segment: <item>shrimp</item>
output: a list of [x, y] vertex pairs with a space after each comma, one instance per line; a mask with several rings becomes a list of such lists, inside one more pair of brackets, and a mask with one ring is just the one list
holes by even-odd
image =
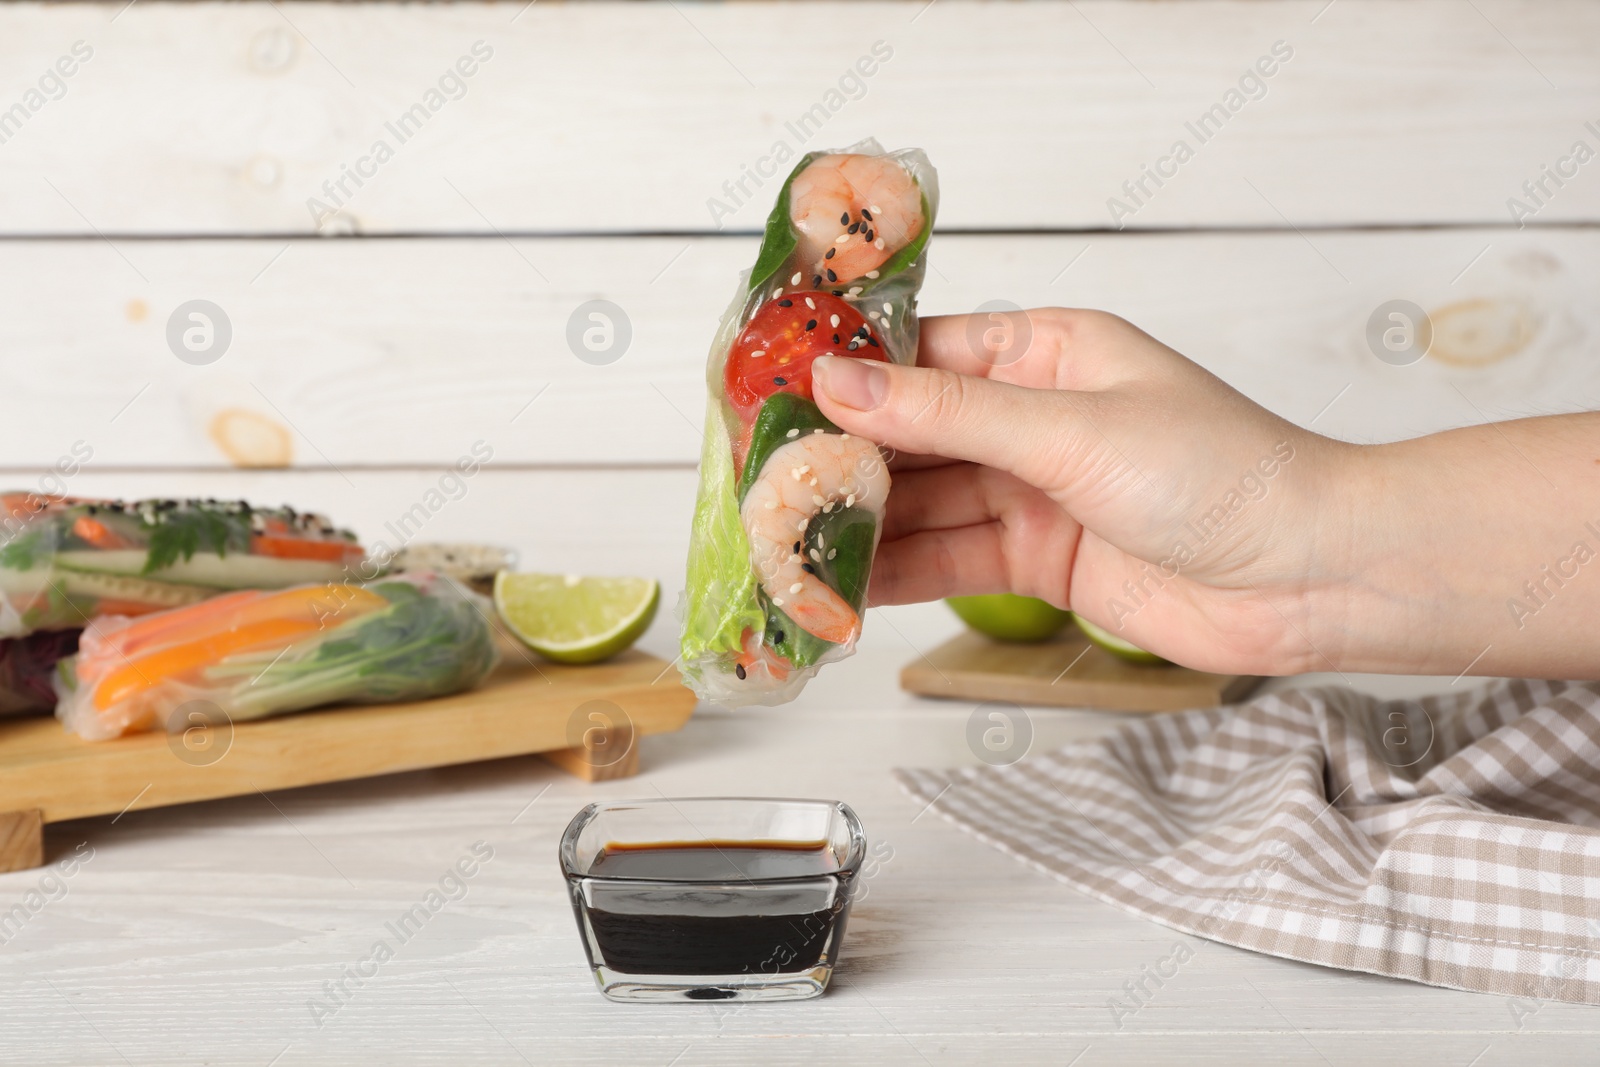
[[924, 228], [921, 192], [913, 176], [889, 156], [827, 155], [818, 158], [794, 179], [790, 189], [790, 217], [799, 235], [799, 255], [808, 266], [814, 290], [844, 284], [874, 273], [898, 251], [913, 241]]
[[741, 517], [750, 539], [752, 563], [767, 595], [796, 625], [826, 642], [845, 643], [859, 635], [861, 622], [854, 608], [818, 577], [807, 555], [806, 531], [818, 512], [830, 512], [836, 507], [859, 507], [871, 512], [881, 524], [891, 479], [875, 444], [858, 437], [815, 431], [789, 441], [771, 453], [741, 506]]

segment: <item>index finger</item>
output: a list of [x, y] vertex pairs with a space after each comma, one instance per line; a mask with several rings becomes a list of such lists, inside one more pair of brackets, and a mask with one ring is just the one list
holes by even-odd
[[964, 315], [936, 316], [920, 319], [921, 333], [917, 358], [917, 365], [1026, 387], [1092, 390], [1106, 387], [1114, 375], [1114, 362], [1105, 359], [1106, 341], [1117, 336], [1114, 324], [1128, 325], [1104, 313], [1081, 309], [1043, 308], [1010, 310], [998, 304], [991, 309]]

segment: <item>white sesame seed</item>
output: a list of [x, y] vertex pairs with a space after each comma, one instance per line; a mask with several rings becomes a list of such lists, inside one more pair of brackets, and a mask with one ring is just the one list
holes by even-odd
[[875, 214], [881, 214], [882, 210], [877, 204], [873, 204], [868, 207]]
[[882, 309], [885, 314], [892, 314], [892, 303], [886, 302], [882, 304]]
[[790, 279], [790, 284], [795, 285], [801, 284], [804, 275], [800, 272], [796, 272]]
[[851, 434], [845, 433], [841, 435], [841, 439], [846, 441], [850, 439]]
[[813, 430], [813, 435], [825, 433], [825, 430], [821, 428], [817, 428]]
[[866, 272], [865, 277], [869, 279], [876, 279], [880, 276], [880, 272], [876, 270]]
[[820, 552], [814, 548], [809, 550], [809, 556], [814, 561], [820, 562], [822, 558]]
[[833, 502], [828, 502], [830, 503], [825, 504], [822, 509], [825, 514], [830, 513], [834, 506]]
[[791, 594], [797, 594], [801, 592], [804, 587], [803, 583], [797, 582], [788, 587]]
[[778, 597], [772, 597], [772, 603], [776, 606], [780, 607], [784, 605], [784, 601]]
[[819, 533], [817, 540], [817, 545], [819, 549], [824, 547], [824, 536]]
[[751, 353], [752, 358], [762, 358], [766, 356], [767, 352], [764, 350], [756, 350]]
[[799, 433], [798, 428], [792, 428], [786, 433], [786, 437], [792, 439], [797, 437]]
[[840, 325], [840, 316], [836, 314], [830, 316], [830, 323], [831, 327], [836, 328]]
[[819, 495], [813, 495], [812, 500], [813, 504], [820, 507], [827, 502], [825, 498]]
[[830, 560], [834, 559], [837, 553], [837, 548], [834, 549], [830, 549], [827, 554], [827, 558]]
[[848, 242], [850, 234], [842, 234], [836, 239], [835, 244], [842, 245]]
[[798, 521], [797, 528], [800, 532], [804, 533], [808, 525], [808, 519], [802, 519]]
[[885, 247], [885, 243], [883, 238], [879, 237], [873, 243], [875, 248], [882, 251]]
[[806, 296], [805, 301], [806, 305], [809, 309], [814, 310], [817, 308], [812, 298]]
[[776, 502], [772, 501], [767, 501], [764, 506], [768, 510], [776, 510], [777, 506]]
[[771, 299], [777, 299], [782, 296], [783, 292], [782, 286], [774, 289]]
[[850, 494], [846, 496], [845, 507], [851, 507], [854, 505], [856, 498], [854, 494]]
[[848, 295], [852, 297], [858, 296], [863, 291], [861, 286], [853, 286], [848, 291]]

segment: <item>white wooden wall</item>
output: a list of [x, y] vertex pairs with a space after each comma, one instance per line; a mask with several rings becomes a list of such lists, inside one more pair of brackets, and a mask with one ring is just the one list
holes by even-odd
[[[1600, 162], [1562, 163], [1579, 140], [1600, 151], [1600, 6], [1572, 1], [1351, 0], [1263, 3], [1040, 2], [368, 4], [140, 3], [0, 5], [0, 481], [30, 487], [80, 441], [93, 448], [72, 492], [228, 494], [322, 508], [374, 539], [476, 441], [488, 442], [494, 462], [431, 520], [424, 537], [475, 538], [518, 546], [528, 567], [655, 573], [674, 591], [682, 580], [706, 346], [777, 184], [750, 179], [779, 143], [795, 151], [876, 135], [889, 146], [923, 145], [940, 169], [945, 201], [923, 311], [965, 312], [990, 299], [1107, 307], [1133, 319], [1286, 417], [1350, 439], [1383, 440], [1504, 415], [1594, 407], [1599, 398]], [[1440, 331], [1435, 355], [1409, 368], [1379, 363], [1362, 339], [1372, 309], [1399, 297], [1429, 308]], [[597, 297], [624, 308], [634, 335], [624, 356], [604, 367], [579, 361], [565, 340], [573, 308]], [[210, 366], [180, 362], [166, 344], [168, 317], [193, 298], [220, 305], [233, 327], [230, 349]], [[1107, 203], [1183, 138], [1196, 150], [1134, 213], [1115, 219]], [[1188, 128], [1273, 50], [1272, 76], [1202, 145]], [[388, 128], [462, 60], [472, 70], [404, 144]], [[350, 167], [370, 174], [319, 227], [307, 205]], [[1577, 170], [1517, 221], [1506, 203], [1548, 168]], [[220, 448], [216, 418], [252, 432]], [[827, 120], [805, 140], [792, 127], [807, 112]], [[364, 163], [381, 138], [394, 157]], [[289, 469], [239, 471], [241, 460]]]

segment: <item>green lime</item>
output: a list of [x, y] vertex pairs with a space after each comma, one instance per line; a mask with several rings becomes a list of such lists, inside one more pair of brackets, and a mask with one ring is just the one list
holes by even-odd
[[1046, 640], [1058, 633], [1072, 617], [1071, 613], [1057, 608], [1040, 599], [1011, 594], [994, 594], [946, 598], [946, 602], [968, 626], [994, 639], [1011, 642], [1038, 642]]
[[1090, 641], [1109, 653], [1128, 662], [1142, 664], [1164, 664], [1169, 662], [1159, 656], [1144, 650], [1114, 635], [1076, 615], [1073, 621]]
[[577, 664], [597, 662], [626, 650], [643, 634], [655, 616], [660, 596], [659, 582], [642, 578], [595, 578], [500, 571], [496, 576], [493, 593], [495, 607], [502, 620], [529, 648], [557, 662]]

